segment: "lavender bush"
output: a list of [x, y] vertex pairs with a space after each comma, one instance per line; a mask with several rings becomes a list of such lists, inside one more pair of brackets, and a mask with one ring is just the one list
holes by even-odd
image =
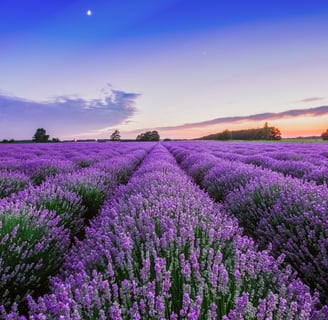
[[59, 185], [50, 182], [50, 180], [45, 182], [40, 186], [30, 186], [24, 190], [6, 199], [3, 199], [0, 203], [7, 203], [7, 205], [11, 203], [24, 203], [24, 205], [33, 207], [39, 210], [47, 210], [55, 213], [60, 218], [59, 225], [62, 225], [69, 230], [71, 239], [72, 239], [81, 232], [84, 227], [84, 219], [86, 212], [86, 208], [83, 206], [81, 197], [77, 194], [64, 189]]
[[16, 203], [16, 205], [0, 206], [0, 250], [1, 254], [0, 263], [0, 305], [9, 308], [14, 302], [21, 305], [25, 301], [28, 294], [34, 296], [42, 293], [47, 285], [49, 276], [55, 274], [62, 263], [64, 254], [68, 247], [69, 242], [67, 230], [58, 226], [60, 220], [54, 214], [45, 210], [39, 211], [31, 207], [28, 207], [23, 204]]
[[87, 220], [91, 218], [97, 214], [99, 209], [108, 195], [110, 190], [111, 192], [114, 183], [115, 183], [114, 179], [110, 176], [105, 176], [102, 171], [98, 170], [94, 168], [87, 168], [78, 170], [73, 173], [65, 174], [61, 174], [52, 179], [48, 179], [48, 183], [52, 185], [57, 185], [61, 186], [65, 190], [78, 194], [82, 200], [82, 205], [86, 208], [85, 217]]
[[0, 152], [0, 166], [1, 170], [5, 171], [14, 172], [18, 172], [22, 165], [22, 161], [23, 160], [12, 157], [2, 157], [1, 154], [1, 149]]
[[275, 161], [271, 167], [271, 170], [283, 173], [285, 175], [289, 175], [294, 177], [301, 178], [305, 176], [305, 175], [309, 175], [312, 171], [316, 169], [316, 167], [310, 163], [306, 162], [296, 161]]
[[211, 197], [217, 201], [224, 201], [227, 195], [236, 188], [237, 188], [246, 184], [255, 177], [261, 176], [267, 174], [264, 170], [250, 165], [246, 165], [241, 163], [236, 163], [228, 161], [221, 160], [206, 174], [202, 182], [202, 186], [208, 193]]
[[286, 255], [286, 260], [307, 284], [313, 289], [317, 289], [320, 293], [323, 301], [328, 302], [328, 240], [328, 218], [327, 214], [328, 202], [328, 189], [324, 186], [319, 187], [312, 183], [304, 183], [299, 180], [273, 177], [266, 176], [253, 181], [244, 187], [229, 195], [225, 204], [226, 209], [236, 216], [247, 233], [255, 238], [260, 247], [272, 246], [272, 254], [277, 256], [281, 254]]
[[268, 169], [272, 168], [273, 163], [278, 161], [269, 157], [261, 154], [257, 154], [255, 155], [247, 156], [242, 159], [241, 161], [245, 163], [250, 164], [264, 168], [268, 168]]
[[308, 181], [314, 181], [316, 184], [321, 185], [327, 185], [328, 183], [328, 166], [318, 166], [310, 172], [306, 174], [305, 174], [303, 178]]
[[185, 170], [188, 174], [189, 175], [193, 177], [194, 181], [198, 184], [202, 184], [202, 183], [204, 177], [210, 169], [214, 167], [220, 162], [216, 157], [209, 154], [204, 153], [200, 154], [196, 153], [186, 156], [181, 164], [181, 168]]
[[74, 167], [72, 162], [68, 161], [64, 161], [49, 159], [34, 159], [32, 160], [28, 160], [23, 163], [20, 169], [22, 172], [29, 176], [33, 184], [39, 185], [49, 177], [52, 177], [59, 173], [72, 171]]
[[132, 152], [127, 155], [116, 156], [110, 159], [111, 160], [100, 161], [93, 166], [93, 167], [102, 171], [111, 178], [111, 180], [116, 182], [118, 184], [126, 184], [131, 176], [146, 154], [146, 150], [137, 150]]
[[0, 198], [3, 198], [8, 196], [14, 193], [24, 189], [28, 184], [29, 182], [29, 178], [25, 175], [21, 173], [17, 172], [7, 171], [0, 170]]

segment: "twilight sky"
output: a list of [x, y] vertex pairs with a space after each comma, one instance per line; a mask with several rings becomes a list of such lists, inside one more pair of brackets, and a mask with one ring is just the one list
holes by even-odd
[[146, 130], [158, 130], [162, 138], [193, 138], [228, 129], [261, 127], [267, 119], [269, 124], [280, 128], [284, 137], [303, 135], [319, 135], [328, 128], [328, 0], [322, 0], [141, 0], [2, 0], [0, 7], [0, 139], [30, 139], [38, 127], [44, 127], [51, 136], [63, 139], [84, 138], [108, 138], [114, 129], [120, 129], [123, 138], [135, 138], [137, 134]]

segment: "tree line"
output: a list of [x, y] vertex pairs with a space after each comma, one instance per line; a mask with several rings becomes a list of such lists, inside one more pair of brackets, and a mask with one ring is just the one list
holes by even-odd
[[[266, 122], [262, 128], [251, 129], [235, 130], [231, 131], [229, 130], [225, 130], [221, 132], [205, 136], [194, 140], [281, 140], [281, 133], [279, 129], [275, 127], [271, 126]], [[59, 138], [52, 138], [50, 141], [49, 136], [44, 128], [38, 128], [32, 138], [32, 142], [60, 142]], [[147, 131], [138, 135], [135, 140], [136, 141], [159, 141], [160, 137], [159, 133], [155, 130], [151, 131]], [[109, 139], [102, 139], [105, 141], [121, 141], [121, 136], [120, 131], [116, 129], [110, 136]], [[328, 129], [321, 134], [321, 138], [326, 141], [328, 141]], [[13, 139], [3, 139], [1, 143], [15, 143], [16, 141]], [[31, 140], [19, 140], [18, 142], [31, 142]], [[135, 141], [132, 139], [125, 140], [125, 141]], [[172, 139], [164, 139], [164, 141], [169, 141]]]
[[200, 138], [200, 140], [281, 140], [281, 131], [277, 128], [272, 126], [268, 126], [268, 123], [266, 122], [263, 128], [248, 129], [229, 131], [230, 130], [225, 130], [221, 132], [205, 136]]

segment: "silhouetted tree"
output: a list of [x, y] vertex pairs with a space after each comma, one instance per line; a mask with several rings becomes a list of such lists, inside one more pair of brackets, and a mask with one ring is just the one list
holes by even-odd
[[38, 128], [35, 133], [32, 140], [35, 142], [48, 142], [49, 138], [49, 135], [46, 135], [46, 130], [43, 128]]
[[111, 135], [110, 137], [110, 141], [120, 141], [121, 138], [119, 130], [116, 129]]
[[269, 140], [271, 128], [269, 128], [268, 123], [269, 122], [265, 122], [263, 129], [263, 139], [265, 140]]
[[269, 129], [269, 133], [267, 139], [268, 140], [281, 140], [281, 133], [279, 129], [275, 127], [269, 127], [270, 131]]
[[219, 140], [231, 140], [232, 138], [232, 133], [228, 130], [227, 129], [225, 130], [224, 131], [220, 133], [219, 138]]
[[326, 141], [327, 139], [328, 141], [328, 128], [326, 131], [321, 134], [322, 139]]
[[147, 132], [139, 134], [136, 139], [138, 141], [159, 141], [160, 139], [160, 137], [157, 131], [147, 131]]

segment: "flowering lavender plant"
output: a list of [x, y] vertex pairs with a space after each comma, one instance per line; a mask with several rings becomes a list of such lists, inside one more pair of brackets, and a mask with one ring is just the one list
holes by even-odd
[[262, 248], [270, 245], [275, 256], [282, 254], [286, 255], [286, 260], [306, 283], [313, 289], [320, 291], [322, 301], [328, 302], [328, 295], [327, 291], [328, 283], [327, 275], [328, 271], [328, 228], [327, 224], [328, 190], [325, 186], [317, 186], [313, 183], [304, 183], [299, 180], [266, 176], [254, 180], [244, 187], [229, 195], [225, 204], [226, 209], [236, 216], [244, 228], [246, 233], [254, 237]]
[[33, 186], [31, 185], [18, 193], [8, 198], [1, 201], [2, 203], [23, 203], [27, 206], [30, 206], [38, 210], [46, 210], [54, 212], [59, 218], [59, 225], [62, 225], [70, 231], [71, 239], [82, 231], [84, 224], [84, 217], [87, 209], [83, 206], [81, 197], [76, 193], [66, 190], [61, 186], [51, 182], [51, 180], [48, 180], [39, 186]]
[[25, 188], [29, 182], [29, 178], [25, 175], [19, 172], [6, 171], [2, 170], [0, 172], [0, 198], [3, 198], [8, 196], [13, 193], [17, 192]]
[[236, 163], [224, 160], [220, 160], [205, 176], [201, 184], [211, 197], [217, 201], [223, 201], [230, 192], [237, 188], [246, 184], [255, 177], [265, 174], [264, 170], [253, 166], [240, 163]]
[[85, 217], [87, 219], [89, 219], [97, 214], [100, 207], [108, 195], [111, 180], [107, 177], [100, 171], [96, 169], [90, 168], [86, 168], [77, 171], [73, 173], [65, 174], [61, 174], [52, 179], [49, 179], [47, 182], [53, 185], [58, 185], [70, 192], [74, 192], [80, 196], [82, 200], [82, 205], [86, 208]]
[[69, 172], [73, 170], [73, 163], [70, 161], [53, 160], [53, 159], [44, 158], [42, 159], [35, 159], [24, 161], [20, 169], [20, 170], [29, 176], [33, 184], [39, 185], [49, 177], [52, 177], [59, 173], [64, 172]]
[[62, 227], [58, 227], [59, 219], [52, 213], [45, 210], [40, 211], [17, 203], [0, 208], [0, 250], [1, 254], [0, 261], [0, 304], [8, 308], [15, 302], [21, 305], [25, 301], [28, 294], [35, 296], [43, 292], [47, 285], [49, 276], [56, 273], [63, 260], [63, 255], [69, 244], [67, 231]]

